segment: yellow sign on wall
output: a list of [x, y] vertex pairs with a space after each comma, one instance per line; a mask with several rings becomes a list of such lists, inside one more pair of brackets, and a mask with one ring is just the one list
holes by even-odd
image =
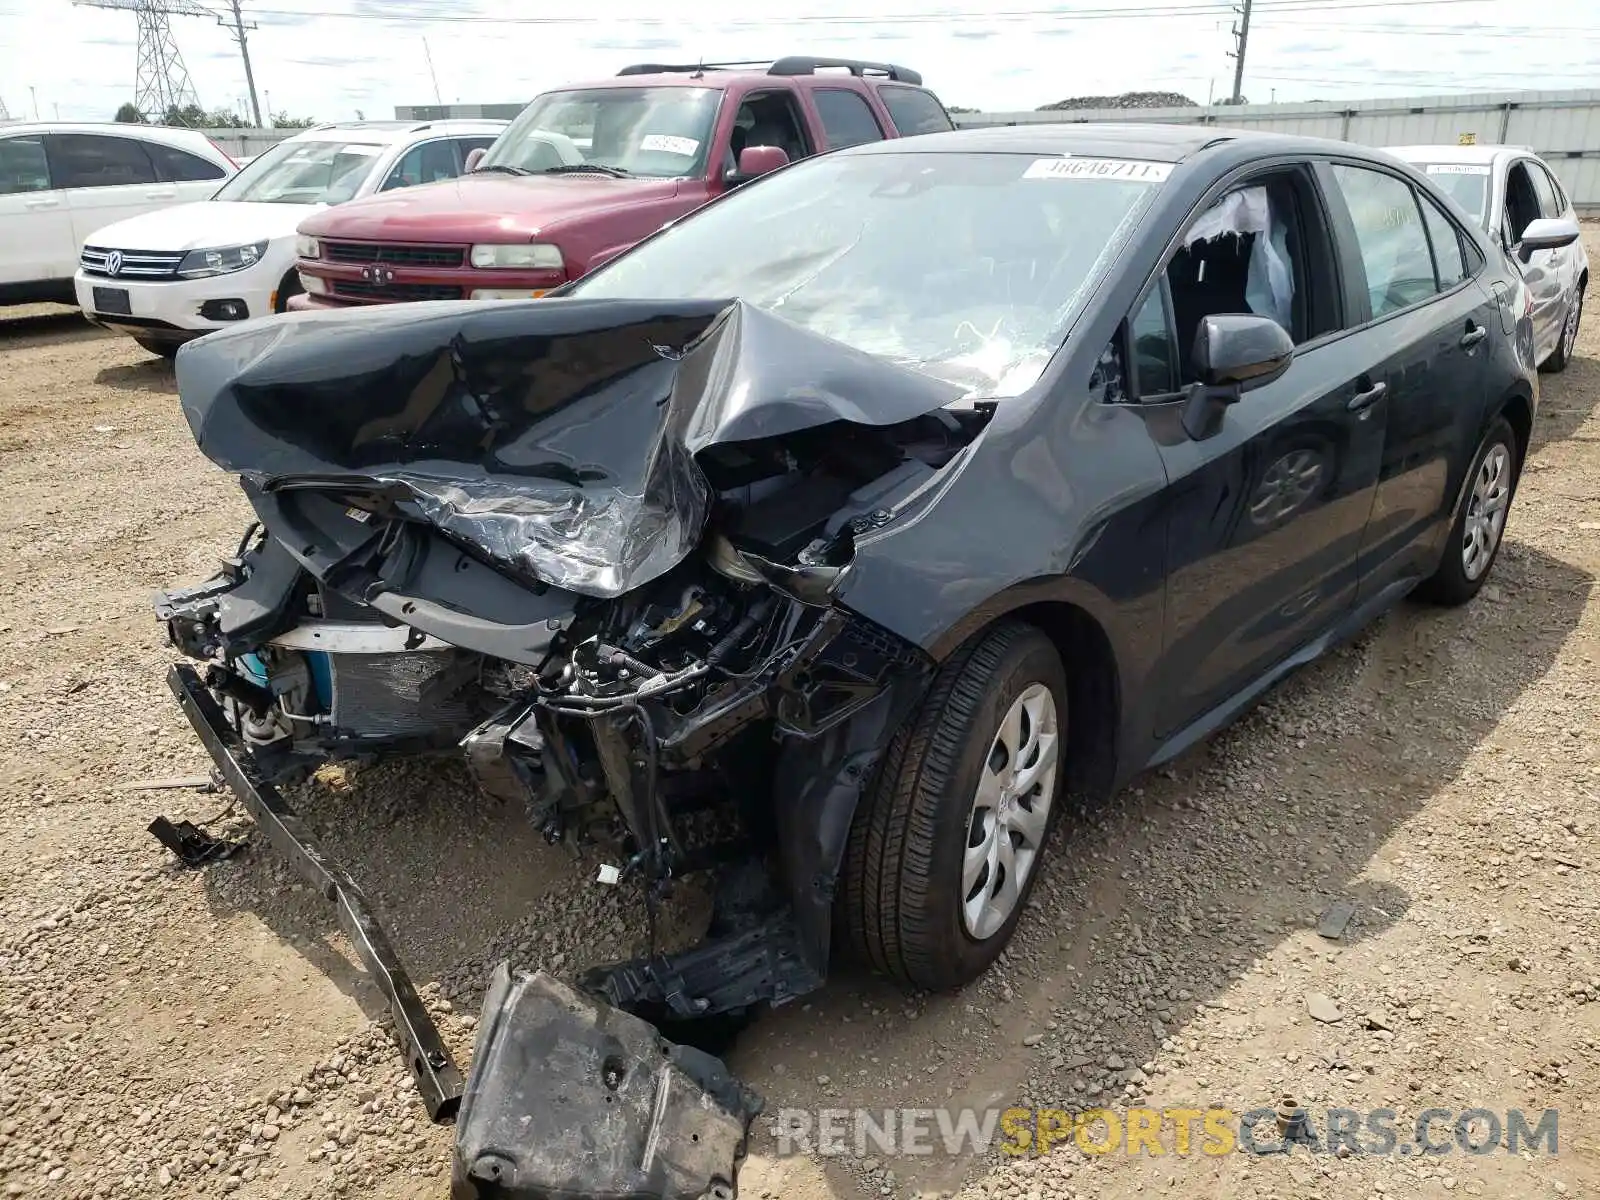
[[1459, 133], [1458, 140], [1458, 145], [1468, 146], [1477, 144], [1477, 137], [1475, 132]]

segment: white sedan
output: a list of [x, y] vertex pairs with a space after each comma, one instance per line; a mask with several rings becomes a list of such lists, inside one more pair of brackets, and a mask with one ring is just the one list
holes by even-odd
[[288, 297], [300, 290], [295, 264], [296, 228], [311, 208], [460, 175], [471, 151], [491, 145], [506, 121], [446, 120], [429, 122], [360, 122], [320, 127], [289, 137], [254, 159], [206, 201], [169, 208], [97, 229], [84, 243], [74, 284], [79, 305], [90, 321], [126, 333], [150, 352], [169, 357], [186, 341], [220, 327], [284, 310]]
[[1446, 144], [1391, 147], [1387, 151], [1425, 173], [1501, 246], [1520, 271], [1532, 297], [1536, 362], [1550, 372], [1563, 371], [1572, 357], [1582, 313], [1583, 296], [1589, 277], [1589, 266], [1573, 204], [1549, 165], [1529, 149], [1506, 146], [1463, 146]]

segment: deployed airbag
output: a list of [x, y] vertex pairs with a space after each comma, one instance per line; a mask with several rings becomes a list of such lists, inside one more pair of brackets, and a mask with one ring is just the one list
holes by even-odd
[[211, 460], [269, 492], [286, 486], [397, 491], [419, 517], [519, 571], [583, 595], [615, 597], [667, 572], [698, 544], [709, 507], [709, 488], [692, 456], [714, 444], [770, 438], [837, 421], [879, 426], [910, 420], [958, 399], [962, 389], [875, 358], [740, 302], [591, 300], [576, 298], [525, 302], [416, 304], [286, 315], [211, 335], [184, 348], [176, 359], [180, 401], [198, 444]]

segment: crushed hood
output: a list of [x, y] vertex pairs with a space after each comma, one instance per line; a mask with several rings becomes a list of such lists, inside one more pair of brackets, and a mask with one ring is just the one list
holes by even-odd
[[291, 314], [212, 334], [184, 347], [176, 361], [181, 404], [200, 449], [214, 462], [265, 490], [309, 486], [336, 492], [383, 493], [406, 511], [524, 574], [590, 597], [616, 597], [668, 571], [699, 544], [711, 495], [693, 455], [713, 445], [771, 438], [839, 421], [879, 427], [910, 420], [957, 400], [963, 390], [845, 346], [741, 302], [596, 300], [570, 299], [496, 303], [452, 302]]

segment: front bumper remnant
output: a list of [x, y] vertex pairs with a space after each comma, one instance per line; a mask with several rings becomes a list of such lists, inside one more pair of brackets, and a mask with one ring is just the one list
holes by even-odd
[[335, 905], [339, 922], [387, 1002], [400, 1044], [431, 1119], [442, 1123], [455, 1115], [463, 1092], [463, 1080], [396, 953], [359, 888], [342, 868], [326, 858], [302, 821], [273, 786], [260, 778], [248, 749], [229, 726], [223, 712], [192, 668], [178, 663], [168, 670], [169, 686], [228, 785], [272, 843], [320, 893]]
[[763, 1101], [732, 1076], [721, 1061], [697, 1049], [671, 1043], [646, 1021], [585, 996], [542, 972], [513, 974], [505, 963], [494, 972], [487, 992], [472, 1069], [458, 1118], [451, 1200], [734, 1200], [750, 1127]]

